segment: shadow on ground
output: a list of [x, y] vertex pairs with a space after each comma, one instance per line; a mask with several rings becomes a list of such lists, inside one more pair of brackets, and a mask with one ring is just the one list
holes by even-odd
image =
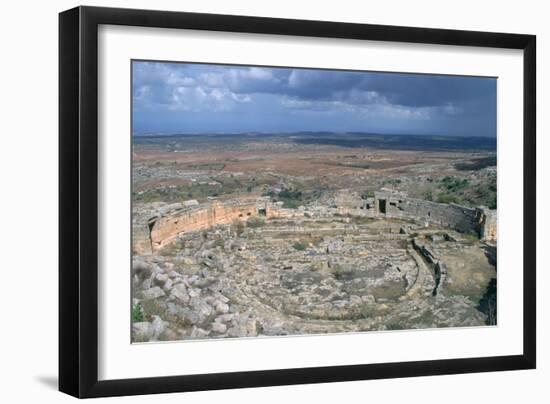
[[36, 380], [43, 385], [49, 388], [51, 388], [57, 390], [58, 388], [58, 380], [57, 376], [38, 376], [34, 379]]

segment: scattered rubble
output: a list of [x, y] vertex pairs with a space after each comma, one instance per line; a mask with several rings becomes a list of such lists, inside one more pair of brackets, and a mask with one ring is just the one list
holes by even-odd
[[[269, 205], [262, 223], [247, 225], [251, 217], [259, 217], [266, 204], [248, 204], [251, 214], [214, 223], [169, 234], [170, 242], [162, 244], [155, 254], [149, 253], [133, 256], [133, 304], [141, 307], [143, 321], [133, 321], [132, 333], [134, 342], [168, 340], [329, 333], [353, 331], [409, 329], [486, 325], [488, 316], [477, 307], [488, 283], [496, 277], [496, 265], [488, 260], [494, 247], [481, 238], [464, 232], [462, 219], [456, 227], [436, 220], [426, 220], [425, 214], [415, 219], [399, 206], [412, 203], [404, 195], [392, 196], [383, 193], [356, 206], [357, 200], [349, 197], [346, 205], [339, 202], [327, 207], [313, 204], [288, 214], [269, 215]], [[162, 210], [165, 216], [157, 216], [157, 220], [174, 221], [189, 209], [198, 212], [206, 209], [200, 205], [185, 203]], [[481, 223], [494, 223], [485, 210], [483, 220], [479, 221], [480, 209], [464, 211], [474, 229]], [[456, 257], [467, 250], [470, 262], [465, 267]], [[387, 204], [383, 213], [381, 203], [383, 198]], [[492, 235], [492, 229], [482, 233]], [[478, 280], [471, 285], [469, 279]]]

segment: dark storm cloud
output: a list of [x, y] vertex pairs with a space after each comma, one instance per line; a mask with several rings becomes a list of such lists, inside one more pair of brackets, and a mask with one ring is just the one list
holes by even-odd
[[494, 96], [496, 91], [495, 80], [485, 78], [457, 76], [444, 76], [408, 74], [368, 73], [362, 85], [371, 90], [385, 95], [389, 102], [405, 106], [424, 107], [445, 105], [449, 103], [459, 103], [471, 101], [481, 97]]
[[[276, 79], [270, 80], [261, 80], [245, 75], [239, 76], [238, 83], [234, 83], [231, 88], [236, 92], [249, 93], [267, 93], [285, 95], [303, 100], [327, 100], [334, 99], [355, 103], [359, 92], [374, 92], [391, 104], [416, 107], [431, 107], [470, 101], [480, 97], [494, 95], [495, 89], [495, 81], [484, 78], [456, 76], [441, 76], [418, 74], [359, 72], [294, 69], [281, 69]], [[361, 98], [362, 103], [366, 100]]]
[[250, 67], [197, 64], [133, 62], [133, 94], [135, 109], [146, 115], [148, 111], [156, 111], [157, 116], [170, 116], [169, 121], [178, 121], [176, 112], [191, 114], [185, 119], [195, 122], [203, 113], [206, 124], [228, 127], [227, 121], [240, 130], [252, 130], [244, 124], [251, 121], [252, 113], [255, 117], [254, 130], [260, 130], [257, 122], [273, 122], [274, 126], [288, 130], [323, 125], [327, 127], [354, 130], [370, 130], [374, 128], [391, 131], [423, 131], [427, 133], [452, 133], [494, 136], [496, 132], [496, 79], [475, 77], [305, 69]]

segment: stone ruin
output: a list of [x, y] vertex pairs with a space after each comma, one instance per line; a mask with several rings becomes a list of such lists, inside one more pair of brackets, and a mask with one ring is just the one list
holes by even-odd
[[[266, 198], [222, 202], [215, 200], [200, 205], [195, 201], [159, 206], [134, 217], [132, 281], [133, 304], [144, 308], [149, 316], [133, 324], [133, 341], [169, 340], [304, 334], [443, 327], [476, 326], [496, 323], [496, 314], [480, 308], [482, 299], [486, 299], [489, 281], [496, 277], [496, 212], [485, 208], [471, 208], [408, 198], [405, 194], [382, 189], [371, 198], [364, 199], [352, 192], [344, 190], [304, 207], [286, 209]], [[264, 218], [260, 227], [244, 225], [242, 233], [237, 233], [233, 225], [240, 221], [246, 222], [252, 217]], [[166, 248], [172, 244], [178, 248]]]
[[268, 219], [278, 217], [291, 217], [293, 214], [291, 210], [285, 209], [264, 199], [259, 200], [222, 202], [214, 201], [202, 205], [193, 200], [167, 205], [160, 208], [151, 216], [147, 218], [137, 218], [133, 224], [133, 247], [134, 253], [141, 255], [153, 253], [171, 243], [178, 237], [186, 233], [200, 231], [217, 225], [230, 224], [237, 220], [245, 220], [251, 217], [264, 217]]
[[464, 233], [475, 233], [481, 240], [489, 242], [497, 242], [497, 212], [484, 207], [471, 208], [452, 203], [447, 204], [419, 199], [410, 198], [404, 193], [384, 189], [375, 193], [374, 197], [363, 200], [359, 199], [353, 209], [346, 208], [346, 213], [377, 217], [400, 218], [422, 223], [426, 226], [431, 225], [448, 228]]
[[418, 223], [448, 228], [464, 233], [476, 233], [482, 241], [497, 242], [497, 212], [484, 207], [470, 208], [452, 203], [446, 204], [407, 197], [404, 193], [384, 189], [375, 193], [373, 198], [362, 199], [348, 192], [341, 192], [338, 196], [338, 204], [332, 207], [318, 206], [311, 209], [286, 209], [265, 199], [223, 202], [213, 201], [202, 205], [194, 200], [163, 206], [146, 219], [136, 220], [133, 225], [133, 244], [135, 254], [150, 254], [173, 242], [182, 233], [203, 230], [219, 224], [230, 224], [237, 220], [245, 220], [250, 217], [265, 217], [266, 219], [282, 217], [292, 217], [296, 215], [315, 216], [330, 215], [336, 213], [372, 217], [382, 217], [406, 219]]

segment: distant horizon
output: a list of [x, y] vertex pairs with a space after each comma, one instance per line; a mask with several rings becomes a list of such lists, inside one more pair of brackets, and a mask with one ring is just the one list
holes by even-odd
[[241, 132], [233, 131], [224, 132], [220, 131], [202, 131], [192, 132], [150, 133], [133, 133], [132, 136], [141, 137], [169, 136], [206, 135], [242, 135], [246, 134], [271, 135], [284, 135], [311, 134], [318, 134], [322, 133], [335, 134], [354, 134], [378, 136], [415, 136], [438, 137], [460, 138], [464, 137], [477, 138], [485, 138], [496, 139], [496, 136], [471, 135], [467, 134], [463, 135], [431, 134], [421, 133], [385, 133], [365, 131], [343, 131], [309, 130], [302, 130], [300, 131], [239, 131]]
[[132, 120], [133, 136], [215, 133], [276, 133], [319, 132], [342, 133], [354, 132], [396, 135], [467, 137], [496, 137], [496, 77], [455, 76], [428, 74], [333, 70], [324, 69], [269, 67], [174, 62], [132, 61]]

